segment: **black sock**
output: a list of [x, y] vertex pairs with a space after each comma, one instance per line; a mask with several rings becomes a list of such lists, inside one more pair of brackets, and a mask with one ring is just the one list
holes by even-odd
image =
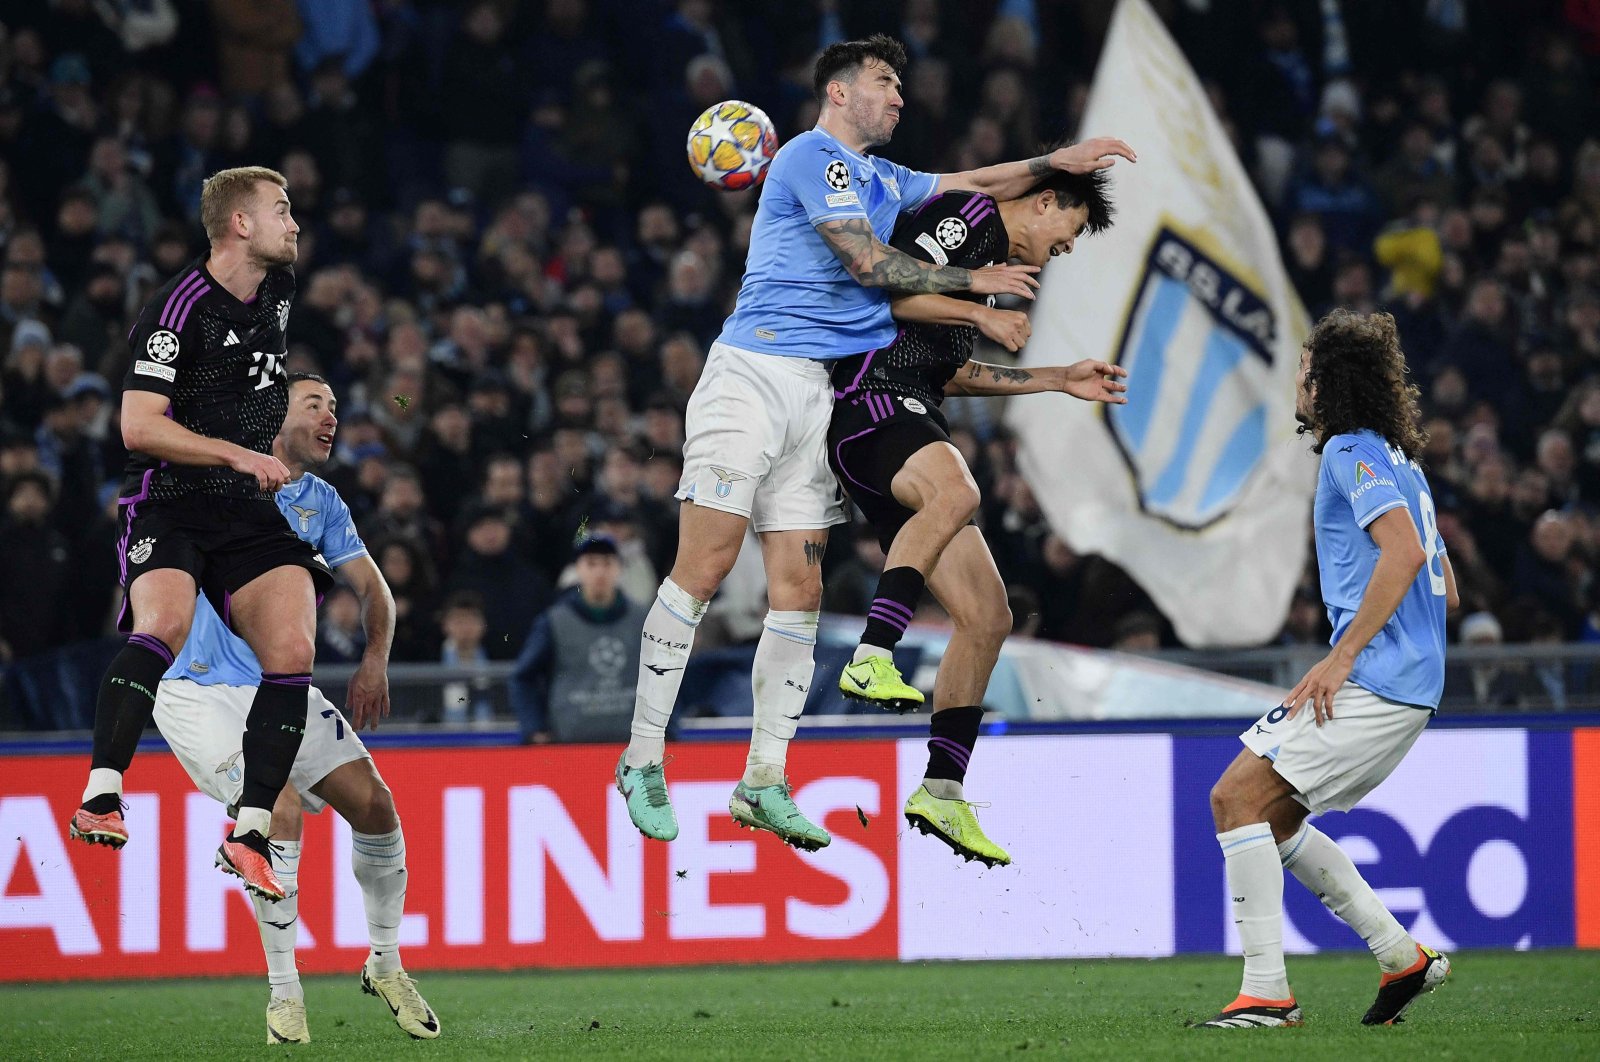
[[173, 661], [172, 651], [158, 638], [140, 632], [131, 635], [106, 672], [97, 698], [91, 769], [107, 768], [126, 773], [141, 736], [151, 720], [158, 685], [161, 677]]
[[309, 673], [297, 674], [264, 673], [248, 715], [243, 742], [244, 779], [239, 807], [271, 810], [288, 778], [304, 734], [311, 677]]
[[925, 578], [918, 570], [908, 566], [900, 566], [883, 572], [880, 577], [861, 643], [891, 650], [897, 645], [912, 617], [925, 588]]
[[980, 706], [949, 708], [935, 711], [931, 717], [929, 746], [930, 754], [925, 777], [963, 782], [972, 751], [978, 736], [984, 709]]

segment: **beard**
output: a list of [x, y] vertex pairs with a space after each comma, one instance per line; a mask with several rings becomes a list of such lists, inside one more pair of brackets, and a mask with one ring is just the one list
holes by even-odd
[[875, 113], [863, 107], [853, 115], [858, 133], [867, 147], [879, 146], [890, 142], [896, 124], [887, 113]]
[[269, 252], [253, 247], [251, 257], [259, 264], [268, 269], [286, 267], [294, 264], [297, 258], [298, 252], [297, 244], [289, 242], [286, 246], [282, 245], [273, 252]]

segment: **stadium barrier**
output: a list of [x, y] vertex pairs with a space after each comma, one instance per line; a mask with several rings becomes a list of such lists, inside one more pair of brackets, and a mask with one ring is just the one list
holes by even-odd
[[[898, 807], [920, 778], [926, 754], [921, 740], [806, 741], [795, 746], [789, 763], [798, 802], [833, 832], [833, 846], [809, 856], [733, 826], [724, 804], [745, 760], [740, 743], [691, 742], [678, 745], [670, 779], [682, 833], [673, 844], [646, 843], [632, 827], [611, 779], [613, 747], [384, 748], [379, 764], [396, 793], [409, 847], [410, 891], [401, 940], [409, 969], [567, 967], [819, 960], [1144, 956], [1237, 950], [1206, 794], [1239, 745], [1227, 734], [1136, 733], [992, 737], [980, 746], [969, 781], [990, 834], [1011, 849], [1016, 865], [992, 870], [958, 861], [939, 843], [903, 828]], [[1394, 776], [1353, 813], [1322, 816], [1320, 827], [1345, 845], [1379, 893], [1419, 938], [1444, 948], [1600, 946], [1600, 729], [1551, 725], [1547, 728], [1430, 727]], [[212, 868], [212, 853], [228, 825], [223, 809], [195, 791], [171, 755], [149, 752], [136, 761], [126, 796], [132, 841], [120, 852], [66, 842], [64, 823], [79, 799], [84, 759], [60, 755], [0, 756], [0, 982], [260, 973], [264, 965], [250, 907], [237, 882]], [[348, 827], [328, 813], [308, 820], [300, 880], [301, 964], [306, 973], [351, 971], [364, 957], [365, 927], [359, 891], [349, 869]], [[1293, 953], [1361, 946], [1307, 891], [1288, 883], [1286, 944]]]
[[[1235, 718], [1249, 715], [1292, 686], [1323, 654], [1322, 646], [1302, 645], [1233, 651], [1176, 649], [1133, 655], [1024, 638], [1008, 638], [984, 699], [988, 709], [1014, 720], [1081, 720]], [[1600, 643], [1450, 647], [1442, 709], [1451, 713], [1600, 711]], [[0, 736], [9, 731], [74, 731], [92, 727], [95, 691], [119, 641], [110, 639], [71, 646], [0, 668]], [[488, 702], [498, 720], [511, 719], [506, 680], [513, 665], [500, 661], [470, 668], [428, 663], [396, 663], [389, 668], [395, 719], [426, 724], [442, 720], [451, 706]], [[686, 671], [676, 720], [747, 718], [752, 710], [749, 676], [754, 645], [697, 650]], [[816, 655], [818, 672], [805, 708], [807, 720], [861, 711], [837, 693], [835, 675], [854, 650], [861, 620], [831, 615], [823, 620]], [[914, 624], [896, 653], [896, 663], [915, 685], [930, 690], [948, 638], [946, 629]], [[314, 680], [332, 702], [340, 704], [354, 665], [318, 664]]]

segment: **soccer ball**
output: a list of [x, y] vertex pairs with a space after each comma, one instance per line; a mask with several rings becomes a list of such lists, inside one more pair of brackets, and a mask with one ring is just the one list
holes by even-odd
[[773, 125], [765, 113], [750, 103], [730, 99], [707, 108], [692, 125], [687, 142], [688, 161], [700, 179], [711, 186], [725, 190], [745, 189], [760, 184], [778, 148], [778, 139]]

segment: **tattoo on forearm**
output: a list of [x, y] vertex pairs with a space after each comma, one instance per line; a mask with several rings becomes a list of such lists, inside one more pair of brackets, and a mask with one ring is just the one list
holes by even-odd
[[997, 383], [1008, 381], [1019, 384], [1024, 383], [1033, 379], [1033, 374], [1026, 370], [982, 363], [972, 362], [968, 373], [968, 379], [977, 380], [986, 370], [990, 374], [992, 382]]
[[822, 223], [817, 230], [852, 276], [865, 286], [912, 294], [968, 291], [972, 284], [972, 272], [964, 268], [926, 264], [878, 241], [866, 219], [852, 218]]
[[821, 564], [825, 548], [825, 543], [807, 541], [803, 544], [807, 566], [816, 566]]
[[1049, 156], [1039, 156], [1027, 161], [1029, 175], [1038, 178], [1043, 178], [1051, 173], [1053, 168], [1050, 162]]

